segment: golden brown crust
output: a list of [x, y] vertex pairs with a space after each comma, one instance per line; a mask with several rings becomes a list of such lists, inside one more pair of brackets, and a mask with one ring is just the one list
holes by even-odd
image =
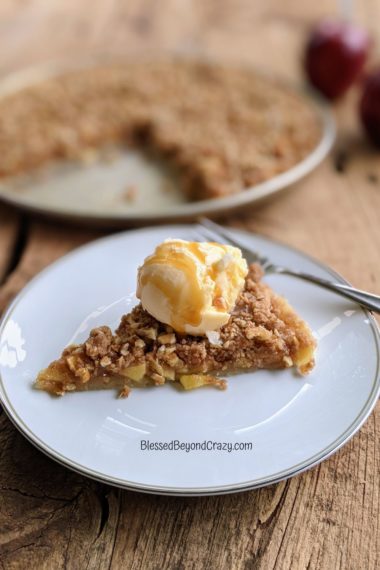
[[198, 337], [178, 334], [170, 327], [159, 322], [146, 312], [139, 303], [129, 314], [122, 316], [120, 325], [114, 334], [105, 326], [94, 329], [84, 344], [65, 348], [60, 359], [54, 362], [45, 370], [41, 372], [37, 380], [37, 387], [59, 394], [80, 388], [96, 378], [98, 388], [100, 378], [105, 386], [111, 379], [118, 378], [123, 386], [129, 384], [127, 369], [144, 365], [144, 379], [158, 385], [163, 384], [167, 379], [176, 380], [182, 375], [191, 374], [226, 373], [244, 369], [297, 367], [304, 373], [310, 371], [314, 364], [313, 356], [315, 344], [311, 331], [283, 298], [278, 296], [261, 280], [262, 274], [260, 267], [254, 264], [250, 266], [245, 286], [228, 323], [222, 328], [216, 338]]
[[180, 173], [183, 187], [190, 199], [204, 199], [232, 194], [286, 170], [304, 158], [316, 145], [320, 137], [320, 126], [313, 110], [302, 96], [252, 71], [197, 63], [169, 62], [129, 64], [86, 70], [51, 79], [0, 100], [0, 177], [27, 171], [55, 158], [86, 158], [91, 149], [115, 141], [138, 145], [171, 161]]

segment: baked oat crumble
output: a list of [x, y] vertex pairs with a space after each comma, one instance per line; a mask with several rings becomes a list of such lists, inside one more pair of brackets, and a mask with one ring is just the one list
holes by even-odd
[[142, 308], [140, 303], [128, 314], [123, 316], [114, 335], [109, 327], [102, 326], [92, 330], [88, 339], [83, 344], [66, 347], [59, 359], [40, 372], [35, 386], [60, 396], [67, 391], [117, 387], [120, 391], [120, 396], [127, 396], [131, 386], [151, 384], [162, 385], [168, 381], [179, 381], [185, 389], [211, 384], [223, 390], [227, 384], [218, 376], [246, 369], [297, 367], [301, 373], [308, 373], [314, 366], [315, 341], [309, 328], [296, 314], [284, 298], [277, 296], [262, 280], [262, 270], [257, 264], [251, 264], [245, 283], [245, 287], [239, 296], [234, 310], [227, 324], [218, 331], [219, 338], [217, 343], [211, 338], [178, 334], [170, 327], [159, 322]]
[[310, 153], [320, 139], [321, 127], [314, 111], [302, 95], [252, 70], [188, 61], [166, 61], [162, 62], [117, 64], [73, 72], [40, 83], [4, 97], [0, 102], [0, 178], [27, 172], [56, 159], [77, 159], [86, 163], [96, 160], [96, 149], [117, 143], [138, 146], [150, 154], [167, 159], [178, 172], [182, 187], [190, 201], [226, 196], [268, 179], [292, 167]]

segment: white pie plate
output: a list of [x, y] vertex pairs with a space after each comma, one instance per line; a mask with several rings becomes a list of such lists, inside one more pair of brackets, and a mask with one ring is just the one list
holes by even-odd
[[[316, 93], [283, 81], [286, 88], [301, 92], [308, 101], [321, 125], [321, 137], [316, 146], [304, 159], [288, 170], [263, 182], [230, 196], [193, 202], [187, 201], [177, 182], [176, 178], [163, 162], [153, 162], [136, 150], [126, 149], [116, 153], [116, 159], [111, 161], [98, 161], [85, 165], [64, 161], [48, 167], [35, 174], [10, 178], [0, 181], [0, 199], [14, 206], [37, 214], [84, 224], [119, 227], [131, 224], [151, 223], [158, 221], [173, 222], [194, 220], [200, 215], [219, 214], [257, 203], [288, 187], [307, 175], [320, 164], [330, 150], [335, 139], [335, 122], [330, 108]], [[0, 81], [0, 99], [46, 79], [69, 71], [90, 67], [103, 62], [114, 62], [123, 58], [105, 54], [79, 60], [74, 65], [72, 61], [53, 62], [9, 74]], [[127, 200], [127, 188], [137, 188], [135, 200]]]
[[[124, 488], [159, 494], [190, 495], [220, 494], [256, 488], [288, 478], [316, 465], [343, 446], [362, 425], [375, 405], [380, 389], [379, 362], [379, 331], [372, 316], [358, 306], [316, 286], [285, 276], [271, 276], [266, 279], [276, 291], [285, 295], [311, 326], [319, 341], [315, 370], [307, 377], [296, 376], [292, 370], [247, 372], [230, 378], [226, 392], [207, 387], [187, 393], [170, 385], [134, 390], [127, 399], [117, 399], [115, 391], [99, 391], [68, 394], [59, 399], [31, 388], [38, 371], [59, 355], [63, 347], [72, 342], [85, 340], [91, 328], [103, 324], [115, 327], [123, 313], [133, 307], [137, 267], [159, 242], [171, 236], [192, 239], [194, 226], [178, 225], [125, 232], [96, 241], [65, 256], [38, 275], [17, 297], [5, 315], [0, 330], [0, 396], [7, 414], [23, 434], [42, 451], [65, 466], [92, 478]], [[333, 271], [295, 250], [262, 237], [242, 232], [235, 232], [242, 241], [284, 265], [341, 281]], [[153, 444], [176, 441], [186, 444], [212, 442], [229, 445], [252, 443], [252, 450], [150, 450], [140, 450], [143, 439]]]

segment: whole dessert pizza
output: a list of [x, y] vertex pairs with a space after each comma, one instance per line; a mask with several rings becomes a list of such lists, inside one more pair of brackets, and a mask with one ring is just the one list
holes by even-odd
[[290, 169], [311, 153], [321, 139], [321, 122], [308, 98], [280, 83], [254, 70], [192, 61], [167, 60], [163, 61], [112, 64], [73, 71], [45, 80], [2, 97], [0, 101], [0, 176], [3, 180], [12, 176], [31, 172], [40, 167], [61, 159], [81, 159], [97, 149], [114, 143], [142, 149], [147, 155], [165, 160], [177, 172], [181, 189], [189, 201], [230, 196]]

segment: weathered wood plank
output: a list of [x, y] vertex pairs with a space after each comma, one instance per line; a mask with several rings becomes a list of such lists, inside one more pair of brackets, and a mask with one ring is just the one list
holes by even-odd
[[[3, 413], [0, 417], [0, 563], [1, 569], [123, 569], [202, 568], [277, 570], [377, 569], [380, 558], [380, 490], [379, 406], [364, 427], [343, 450], [313, 470], [282, 484], [239, 495], [188, 499], [149, 496], [120, 491], [93, 482], [63, 468], [41, 454], [17, 433]], [[0, 71], [55, 57], [72, 56], [104, 47], [127, 51], [169, 49], [233, 58], [268, 68], [288, 78], [299, 77], [299, 56], [308, 23], [336, 10], [336, 2], [306, 3], [295, 0], [285, 5], [277, 0], [264, 3], [219, 1], [183, 3], [166, 0], [157, 5], [150, 2], [62, 1], [30, 0], [26, 3], [8, 0], [0, 4], [0, 25], [3, 49], [0, 54]], [[340, 132], [338, 148], [348, 155], [343, 173], [334, 168], [334, 154], [318, 170], [287, 193], [227, 221], [293, 245], [331, 265], [357, 286], [380, 291], [380, 262], [380, 167], [379, 154], [369, 149], [363, 141], [355, 117], [356, 93], [336, 108]], [[62, 225], [31, 222], [20, 261], [0, 290], [1, 311], [28, 280], [51, 261], [99, 234]], [[20, 230], [16, 219], [0, 213], [0, 273], [6, 271]], [[354, 6], [357, 19], [378, 35], [380, 2], [367, 0]]]
[[16, 213], [5, 206], [1, 205], [0, 208], [0, 285], [4, 280], [9, 270], [14, 255], [20, 229], [19, 217]]

